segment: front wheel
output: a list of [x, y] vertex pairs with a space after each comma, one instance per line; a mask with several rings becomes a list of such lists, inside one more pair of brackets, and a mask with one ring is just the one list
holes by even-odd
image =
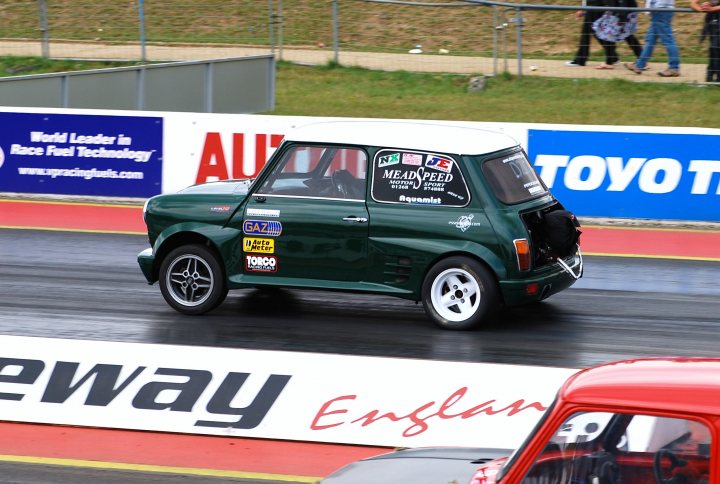
[[486, 268], [472, 258], [461, 256], [453, 256], [440, 261], [431, 268], [424, 281], [422, 289], [422, 299], [425, 310], [429, 317], [439, 326], [445, 329], [462, 330], [474, 328], [490, 317], [497, 309], [500, 304], [497, 285], [493, 276]]
[[220, 304], [225, 298], [228, 292], [225, 282], [222, 267], [217, 257], [206, 247], [199, 245], [185, 245], [177, 248], [170, 252], [161, 264], [159, 282], [162, 295], [168, 304], [180, 313], [191, 315], [202, 314], [211, 310]]

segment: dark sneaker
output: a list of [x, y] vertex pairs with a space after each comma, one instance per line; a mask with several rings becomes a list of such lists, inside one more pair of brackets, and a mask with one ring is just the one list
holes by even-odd
[[676, 69], [666, 69], [666, 70], [659, 72], [658, 73], [659, 76], [664, 77], [679, 77], [680, 75], [679, 71]]
[[580, 67], [584, 66], [584, 64], [580, 64], [574, 60], [573, 61], [569, 61], [565, 62], [565, 65], [569, 67]]
[[635, 63], [627, 63], [627, 62], [623, 64], [626, 68], [633, 72], [637, 74], [642, 74], [642, 73], [644, 69], [637, 67]]

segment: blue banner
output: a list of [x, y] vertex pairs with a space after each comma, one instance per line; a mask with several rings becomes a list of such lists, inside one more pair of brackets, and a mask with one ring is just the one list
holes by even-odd
[[581, 216], [620, 218], [634, 218], [720, 222], [720, 137], [710, 135], [650, 133], [600, 132], [543, 130], [528, 130], [528, 156], [551, 191], [568, 209]]
[[0, 113], [0, 192], [10, 192], [127, 197], [148, 197], [161, 192], [163, 132], [163, 119], [159, 117], [17, 113]]

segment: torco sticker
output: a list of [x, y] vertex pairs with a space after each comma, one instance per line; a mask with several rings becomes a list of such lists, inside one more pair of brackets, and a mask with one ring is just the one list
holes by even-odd
[[245, 220], [243, 224], [243, 232], [248, 235], [261, 235], [274, 237], [279, 236], [282, 232], [282, 224], [278, 221], [250, 220]]
[[394, 153], [389, 155], [378, 157], [378, 167], [383, 167], [393, 165], [400, 163], [400, 153]]
[[449, 174], [452, 170], [453, 165], [453, 161], [449, 159], [443, 158], [436, 156], [429, 156], [426, 162], [426, 166]]
[[245, 237], [247, 238], [243, 238], [243, 252], [249, 252], [268, 253], [270, 254], [274, 253], [274, 239], [249, 238]]
[[249, 254], [245, 256], [245, 267], [247, 271], [254, 272], [276, 272], [278, 265], [277, 258], [273, 256], [251, 255]]
[[247, 217], [248, 216], [273, 217], [280, 217], [280, 210], [272, 209], [264, 209], [248, 208], [246, 212]]

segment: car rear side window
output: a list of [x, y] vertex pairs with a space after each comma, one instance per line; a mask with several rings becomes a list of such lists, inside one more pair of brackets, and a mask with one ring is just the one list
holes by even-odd
[[482, 166], [482, 170], [496, 197], [505, 204], [515, 204], [545, 195], [548, 191], [525, 155], [521, 150], [499, 157], [486, 160]]

